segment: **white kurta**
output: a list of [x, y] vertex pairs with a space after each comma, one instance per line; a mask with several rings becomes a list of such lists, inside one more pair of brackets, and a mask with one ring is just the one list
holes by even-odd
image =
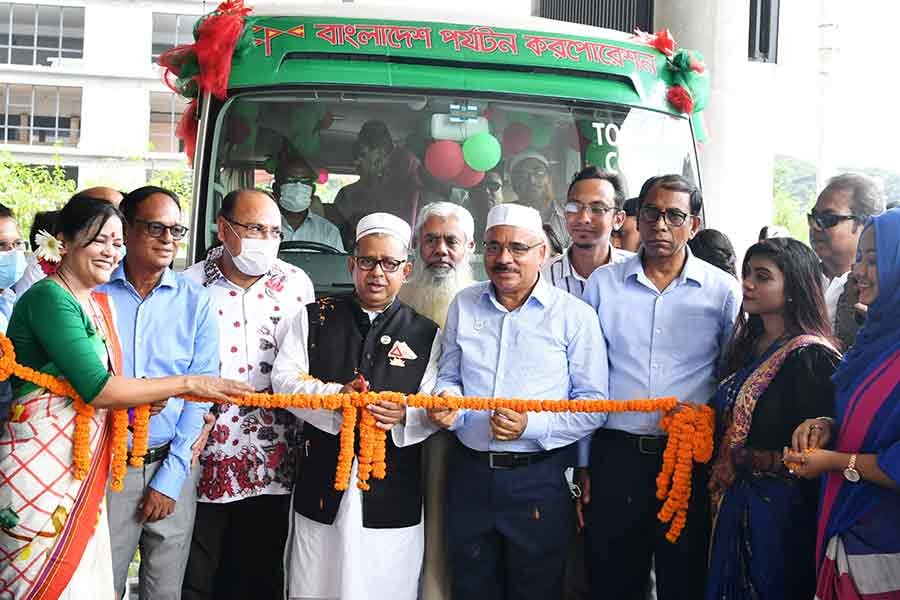
[[[286, 597], [291, 600], [382, 600], [417, 600], [424, 549], [424, 521], [412, 527], [389, 529], [367, 529], [362, 526], [362, 493], [355, 485], [357, 465], [354, 459], [351, 475], [351, 485], [343, 495], [334, 523], [327, 525], [294, 513], [285, 553]], [[301, 379], [301, 375], [308, 374], [309, 360], [307, 349], [308, 320], [307, 311], [301, 311], [291, 321], [273, 368], [271, 379], [275, 393], [338, 393], [344, 384]], [[406, 423], [391, 430], [393, 442], [399, 447], [420, 443], [436, 430], [424, 409], [407, 408]], [[328, 433], [338, 434], [343, 416], [336, 411], [290, 409], [308, 425]], [[437, 365], [440, 352], [440, 336], [436, 335], [419, 391], [429, 393], [433, 390], [437, 375]], [[371, 320], [378, 313], [368, 312]]]

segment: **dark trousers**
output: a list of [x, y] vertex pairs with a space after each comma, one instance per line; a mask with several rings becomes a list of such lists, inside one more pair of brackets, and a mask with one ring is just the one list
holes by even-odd
[[283, 600], [283, 556], [288, 529], [290, 510], [290, 495], [263, 495], [223, 504], [198, 502], [189, 557], [182, 589], [182, 600], [245, 600], [249, 598], [256, 600]]
[[662, 453], [642, 451], [633, 440], [620, 432], [600, 429], [594, 436], [590, 455], [591, 499], [585, 509], [586, 569], [591, 596], [595, 600], [645, 600], [651, 563], [654, 555], [658, 600], [699, 600], [704, 598], [709, 531], [709, 507], [706, 466], [695, 464], [687, 525], [674, 545], [664, 538], [669, 526], [656, 518], [662, 504], [656, 497], [656, 479], [661, 467]]
[[563, 588], [563, 577], [569, 544], [573, 532], [574, 506], [564, 475], [565, 469], [573, 464], [575, 458], [574, 447], [565, 448], [534, 464], [508, 469], [494, 469], [457, 443], [451, 454], [447, 483], [447, 545], [453, 580], [453, 599], [461, 600], [560, 600]]

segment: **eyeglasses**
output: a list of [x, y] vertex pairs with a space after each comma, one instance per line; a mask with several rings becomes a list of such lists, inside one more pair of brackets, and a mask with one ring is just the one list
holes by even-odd
[[518, 178], [544, 178], [549, 175], [549, 171], [542, 167], [537, 167], [535, 168], [527, 169], [523, 168], [521, 169], [517, 169], [514, 174]]
[[382, 270], [386, 273], [391, 273], [395, 272], [407, 261], [390, 258], [383, 258], [379, 259], [369, 256], [353, 256], [352, 258], [359, 268], [364, 271], [370, 271], [380, 265]]
[[620, 209], [613, 207], [608, 207], [598, 204], [593, 204], [587, 205], [574, 201], [568, 201], [565, 205], [565, 212], [576, 215], [581, 213], [584, 210], [588, 210], [592, 216], [603, 216], [609, 212], [615, 212]]
[[185, 234], [190, 230], [187, 227], [177, 224], [169, 226], [157, 221], [149, 221], [141, 219], [135, 219], [136, 222], [144, 224], [145, 229], [150, 236], [154, 238], [161, 238], [167, 230], [169, 232], [173, 240], [178, 241], [184, 238]]
[[831, 212], [819, 213], [813, 208], [810, 213], [806, 215], [809, 226], [814, 226], [820, 229], [828, 229], [833, 227], [843, 221], [852, 220], [856, 220], [859, 218], [854, 215], [845, 215], [830, 213]]
[[494, 193], [499, 192], [502, 188], [502, 184], [497, 181], [484, 181], [479, 187], [484, 190]]
[[282, 186], [284, 185], [294, 183], [300, 183], [311, 186], [314, 186], [317, 182], [316, 178], [305, 176], [301, 177], [287, 177], [283, 180], [278, 183]]
[[531, 250], [544, 244], [543, 241], [530, 245], [518, 242], [512, 242], [506, 245], [494, 241], [484, 242], [484, 254], [490, 256], [497, 256], [501, 255], [504, 249], [507, 249], [513, 257], [520, 258], [524, 256]]
[[640, 220], [646, 223], [656, 223], [662, 215], [666, 224], [673, 227], [681, 227], [689, 216], [693, 216], [676, 209], [669, 209], [662, 211], [653, 206], [647, 206], [641, 208], [638, 215]]
[[24, 240], [17, 240], [12, 242], [6, 241], [0, 241], [0, 251], [4, 252], [13, 251], [22, 251], [24, 252], [28, 250], [29, 246], [28, 242]]
[[247, 238], [252, 239], [283, 239], [283, 234], [280, 226], [270, 226], [254, 223], [246, 224], [225, 218], [227, 222], [233, 225], [239, 226], [247, 231]]

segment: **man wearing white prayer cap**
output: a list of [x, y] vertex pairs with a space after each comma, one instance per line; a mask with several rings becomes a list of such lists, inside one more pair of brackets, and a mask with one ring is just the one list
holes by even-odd
[[[453, 597], [474, 600], [508, 598], [527, 600], [554, 600], [562, 596], [564, 567], [574, 524], [574, 502], [563, 472], [576, 464], [576, 442], [603, 424], [605, 414], [496, 411], [434, 410], [428, 412], [435, 425], [454, 432], [457, 441], [449, 459], [447, 491], [447, 543], [453, 581]], [[540, 214], [533, 208], [515, 204], [504, 204], [493, 207], [488, 215], [484, 246], [485, 267], [490, 280], [461, 290], [452, 303], [443, 333], [443, 348], [435, 393], [443, 395], [551, 400], [607, 398], [608, 381], [606, 346], [595, 315], [585, 303], [544, 280], [539, 273], [547, 252]]]
[[[364, 409], [373, 415], [379, 428], [389, 431], [386, 450], [387, 474], [384, 480], [369, 479], [370, 490], [363, 492], [355, 486], [357, 464], [353, 463], [350, 488], [342, 493], [334, 489], [342, 412], [325, 410], [290, 410], [305, 422], [299, 469], [293, 492], [293, 523], [286, 549], [286, 599], [373, 600], [377, 598], [416, 600], [424, 551], [422, 443], [436, 428], [423, 409], [411, 409], [385, 400]], [[273, 390], [277, 393], [333, 394], [342, 392], [389, 391], [404, 393], [432, 393], [440, 350], [437, 325], [398, 300], [396, 295], [412, 270], [408, 260], [411, 228], [404, 220], [387, 213], [373, 213], [360, 220], [356, 229], [356, 245], [348, 263], [354, 282], [353, 294], [319, 299], [290, 322], [272, 372]]]
[[541, 214], [542, 223], [548, 224], [562, 246], [566, 247], [570, 242], [570, 236], [566, 227], [565, 213], [563, 204], [555, 197], [551, 166], [549, 162], [542, 154], [532, 151], [527, 151], [516, 155], [511, 159], [509, 170], [512, 187], [517, 197], [517, 203], [537, 209]]

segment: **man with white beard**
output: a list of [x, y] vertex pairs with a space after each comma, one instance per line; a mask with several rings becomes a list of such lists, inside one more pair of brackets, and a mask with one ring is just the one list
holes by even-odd
[[[444, 326], [450, 304], [459, 291], [474, 282], [470, 260], [474, 250], [474, 220], [470, 212], [458, 204], [447, 202], [435, 202], [424, 207], [417, 218], [415, 233], [417, 255], [410, 280], [400, 289], [399, 298], [418, 313], [435, 321], [440, 327]], [[425, 528], [425, 558], [419, 598], [429, 600], [450, 600], [451, 586], [444, 542], [446, 470], [451, 438], [447, 432], [442, 431], [431, 436], [425, 443]]]
[[470, 260], [474, 250], [474, 220], [469, 211], [457, 204], [449, 202], [436, 202], [424, 206], [417, 219], [415, 237], [418, 257], [414, 263], [412, 276], [400, 292], [399, 298], [418, 313], [432, 319], [442, 328], [446, 320], [449, 305], [459, 290], [473, 283], [472, 270]]

